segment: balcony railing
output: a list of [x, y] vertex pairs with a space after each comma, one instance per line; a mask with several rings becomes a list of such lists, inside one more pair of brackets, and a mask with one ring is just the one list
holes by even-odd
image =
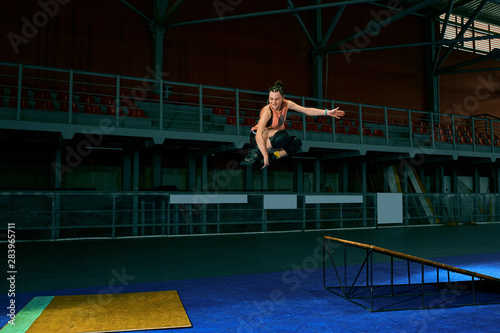
[[[89, 126], [101, 126], [104, 120], [114, 128], [205, 133], [217, 133], [223, 135], [247, 135], [248, 131], [257, 122], [260, 110], [267, 102], [267, 93], [263, 92], [184, 83], [152, 78], [150, 74], [142, 78], [6, 63], [0, 63], [0, 119], [57, 124], [77, 124]], [[338, 106], [347, 112], [341, 121], [328, 117], [311, 117], [301, 114], [290, 113], [287, 123], [288, 130], [300, 138], [317, 142], [332, 142], [381, 146], [412, 147], [481, 152], [500, 152], [500, 120], [489, 117], [475, 117], [447, 114], [432, 114], [423, 111], [288, 95], [288, 98], [304, 105], [322, 108], [333, 108]]]

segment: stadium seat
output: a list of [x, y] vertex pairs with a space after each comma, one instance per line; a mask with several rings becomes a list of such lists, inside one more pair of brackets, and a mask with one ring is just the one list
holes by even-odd
[[79, 98], [78, 102], [80, 103], [87, 104], [95, 104], [95, 99], [92, 95], [86, 94], [82, 94]]
[[[321, 117], [317, 117], [317, 122], [321, 124], [331, 124], [331, 118], [329, 117], [319, 116]], [[338, 120], [337, 118], [336, 120]]]
[[224, 108], [220, 107], [214, 107], [212, 113], [215, 115], [226, 115], [225, 110]]
[[130, 108], [128, 114], [129, 117], [142, 118], [147, 118], [147, 116], [145, 114], [143, 109], [135, 108]]
[[131, 99], [129, 95], [123, 95], [125, 96], [121, 96], [120, 105], [125, 107], [132, 108], [137, 108], [137, 106], [136, 102], [132, 99]]
[[[60, 104], [60, 111], [67, 112], [69, 111], [69, 104], [68, 102], [64, 102]], [[78, 107], [77, 103], [73, 102], [72, 105], [73, 105], [72, 112], [78, 112]]]
[[[8, 105], [8, 107], [13, 108], [17, 108], [17, 99], [18, 91], [16, 88], [12, 88], [10, 93], [10, 97]], [[30, 108], [28, 97], [28, 92], [26, 89], [22, 89], [21, 94], [21, 107], [22, 109], [26, 109]]]
[[294, 130], [301, 130], [303, 129], [303, 125], [302, 122], [298, 121], [292, 121], [288, 123], [289, 128], [290, 128]]
[[246, 110], [245, 109], [244, 114], [246, 117], [257, 118], [259, 117], [259, 113], [255, 110]]
[[102, 115], [102, 111], [100, 106], [95, 104], [85, 104], [83, 108], [83, 112], [87, 114], [95, 114]]
[[53, 111], [54, 109], [54, 102], [53, 104], [51, 93], [47, 90], [35, 90], [34, 96], [35, 102], [35, 109], [40, 110], [48, 110]]
[[255, 118], [244, 117], [243, 120], [243, 126], [248, 126], [252, 127], [257, 124], [257, 119]]
[[307, 131], [320, 131], [318, 124], [314, 123], [307, 123], [306, 128]]
[[[114, 106], [108, 106], [106, 109], [106, 115], [111, 116], [116, 116], [116, 107]], [[124, 110], [121, 108], [120, 107], [120, 112], [119, 116], [124, 116], [125, 114]]]
[[35, 109], [40, 110], [54, 111], [55, 110], [53, 101], [49, 100], [37, 100], [35, 103]]
[[321, 124], [321, 131], [329, 133], [332, 133], [333, 130], [331, 125], [325, 124]]
[[373, 135], [371, 129], [367, 128], [363, 128], [362, 131], [363, 136], [371, 136]]
[[69, 93], [65, 91], [61, 91], [57, 93], [57, 95], [56, 100], [60, 102], [68, 102], [69, 100]]
[[356, 135], [360, 135], [360, 133], [358, 127], [349, 127], [348, 134]]
[[341, 134], [347, 134], [345, 127], [341, 125], [336, 125], [335, 128], [335, 132]]
[[115, 105], [115, 98], [114, 98], [110, 96], [102, 96], [100, 100], [100, 104], [106, 106], [111, 105]]

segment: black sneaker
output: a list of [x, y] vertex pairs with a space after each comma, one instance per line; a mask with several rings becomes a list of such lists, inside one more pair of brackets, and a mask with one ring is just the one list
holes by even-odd
[[258, 147], [255, 148], [249, 151], [245, 158], [239, 163], [242, 165], [252, 165], [259, 162], [263, 165], [262, 162], [262, 155]]

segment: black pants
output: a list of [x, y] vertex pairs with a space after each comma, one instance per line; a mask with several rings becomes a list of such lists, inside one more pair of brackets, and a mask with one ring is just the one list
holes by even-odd
[[249, 141], [250, 145], [252, 145], [254, 147], [258, 146], [255, 138], [256, 137], [256, 133], [254, 133], [251, 129], [249, 136]]

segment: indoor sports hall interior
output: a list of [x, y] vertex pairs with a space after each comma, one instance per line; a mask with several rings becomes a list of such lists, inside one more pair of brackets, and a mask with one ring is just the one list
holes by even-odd
[[[2, 266], [0, 333], [161, 332], [499, 332], [500, 308], [500, 2], [483, 0], [284, 0], [262, 1], [240, 0], [116, 0], [110, 1], [22, 0], [2, 2], [0, 28], [0, 235]], [[263, 167], [240, 164], [250, 149], [250, 132], [269, 103], [270, 88], [278, 79], [284, 83], [283, 99], [321, 111], [321, 117], [288, 110], [284, 131], [302, 141], [300, 151]], [[338, 119], [326, 114], [337, 107], [346, 114]]]

